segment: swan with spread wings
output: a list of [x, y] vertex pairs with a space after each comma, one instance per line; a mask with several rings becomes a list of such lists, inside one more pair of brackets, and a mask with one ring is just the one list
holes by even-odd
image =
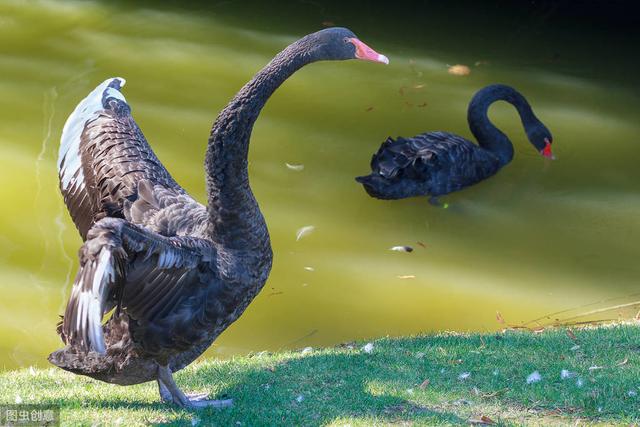
[[[84, 242], [79, 251], [80, 265], [63, 319], [58, 329], [66, 346], [50, 355], [49, 360], [63, 369], [112, 383], [125, 385], [157, 380], [162, 400], [186, 407], [219, 406], [229, 403], [184, 394], [176, 385], [172, 373], [185, 367], [206, 350], [220, 333], [239, 317], [267, 280], [272, 265], [272, 253], [267, 226], [249, 185], [247, 158], [251, 131], [260, 111], [274, 91], [290, 76], [304, 65], [321, 60], [360, 59], [388, 63], [387, 58], [371, 49], [346, 28], [330, 28], [306, 36], [287, 47], [245, 85], [218, 116], [210, 134], [205, 157], [205, 166], [208, 201], [206, 206], [197, 202], [175, 181], [156, 156], [132, 117], [131, 109], [122, 93], [125, 79], [111, 78], [102, 83], [79, 104], [64, 126], [59, 154], [58, 171], [64, 200]], [[103, 317], [113, 311], [104, 325]]]

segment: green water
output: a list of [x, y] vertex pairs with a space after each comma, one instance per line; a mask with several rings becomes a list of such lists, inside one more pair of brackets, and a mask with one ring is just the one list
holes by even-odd
[[[295, 75], [272, 97], [255, 126], [250, 155], [251, 182], [269, 225], [276, 260], [268, 284], [237, 323], [231, 326], [206, 354], [220, 357], [253, 351], [328, 345], [360, 338], [444, 330], [490, 331], [503, 327], [496, 319], [497, 310], [510, 324], [521, 324], [553, 312], [572, 309], [543, 321], [630, 317], [639, 309], [632, 306], [574, 318], [590, 311], [639, 300], [640, 183], [640, 100], [636, 75], [637, 59], [626, 50], [638, 40], [550, 28], [529, 37], [530, 26], [511, 25], [505, 35], [497, 24], [481, 30], [462, 21], [438, 19], [424, 26], [406, 10], [410, 26], [399, 23], [403, 10], [387, 16], [380, 10], [343, 10], [304, 1], [278, 10], [244, 8], [234, 3], [182, 9], [96, 3], [0, 2], [0, 367], [46, 365], [45, 355], [61, 345], [54, 328], [65, 304], [77, 265], [76, 254], [81, 242], [57, 190], [57, 146], [64, 121], [79, 100], [108, 76], [126, 77], [125, 95], [143, 132], [170, 172], [196, 198], [204, 203], [203, 153], [211, 123], [233, 94], [278, 51], [303, 34], [320, 29], [324, 20], [351, 27], [367, 44], [390, 57], [390, 66], [356, 61], [312, 64]], [[526, 142], [515, 111], [507, 105], [494, 105], [490, 117], [515, 141], [516, 159], [493, 179], [445, 198], [449, 209], [434, 208], [423, 198], [389, 202], [370, 199], [352, 177], [368, 172], [369, 157], [389, 134], [410, 136], [428, 130], [449, 130], [470, 138], [465, 108], [474, 91], [496, 81], [520, 88], [554, 135], [557, 162], [544, 161]], [[470, 76], [448, 75], [447, 65], [469, 64]], [[316, 230], [296, 242], [296, 230], [310, 224]], [[394, 245], [414, 246], [412, 254], [388, 251]], [[284, 163], [305, 165], [302, 171], [290, 170]]]

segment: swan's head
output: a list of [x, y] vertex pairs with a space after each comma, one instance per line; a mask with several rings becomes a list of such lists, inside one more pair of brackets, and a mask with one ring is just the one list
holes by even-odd
[[388, 64], [390, 60], [384, 55], [380, 54], [358, 39], [354, 33], [347, 28], [337, 27], [331, 27], [306, 36], [305, 41], [311, 54], [318, 60], [340, 60], [357, 59]]
[[552, 152], [552, 148], [553, 138], [550, 131], [546, 127], [545, 125], [539, 122], [527, 130], [527, 134], [528, 138], [532, 144], [537, 149], [540, 154], [547, 158], [552, 159], [556, 159]]

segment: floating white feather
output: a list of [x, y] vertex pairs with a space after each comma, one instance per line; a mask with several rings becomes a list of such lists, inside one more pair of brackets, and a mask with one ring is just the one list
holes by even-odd
[[296, 233], [296, 241], [298, 241], [302, 238], [313, 232], [315, 230], [315, 226], [311, 225], [307, 225], [309, 226], [304, 226], [298, 229]]

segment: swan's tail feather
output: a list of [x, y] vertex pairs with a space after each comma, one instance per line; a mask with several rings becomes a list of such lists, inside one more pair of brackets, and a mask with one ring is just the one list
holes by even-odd
[[[81, 267], [75, 280], [72, 291], [62, 323], [60, 330], [63, 341], [67, 344], [85, 351], [105, 352], [105, 348], [102, 321], [108, 299], [119, 276], [118, 272], [120, 263], [119, 258], [121, 257], [117, 248], [107, 246], [103, 246], [95, 256], [82, 256]], [[82, 252], [88, 252], [88, 245], [96, 243], [90, 240], [83, 247]]]

